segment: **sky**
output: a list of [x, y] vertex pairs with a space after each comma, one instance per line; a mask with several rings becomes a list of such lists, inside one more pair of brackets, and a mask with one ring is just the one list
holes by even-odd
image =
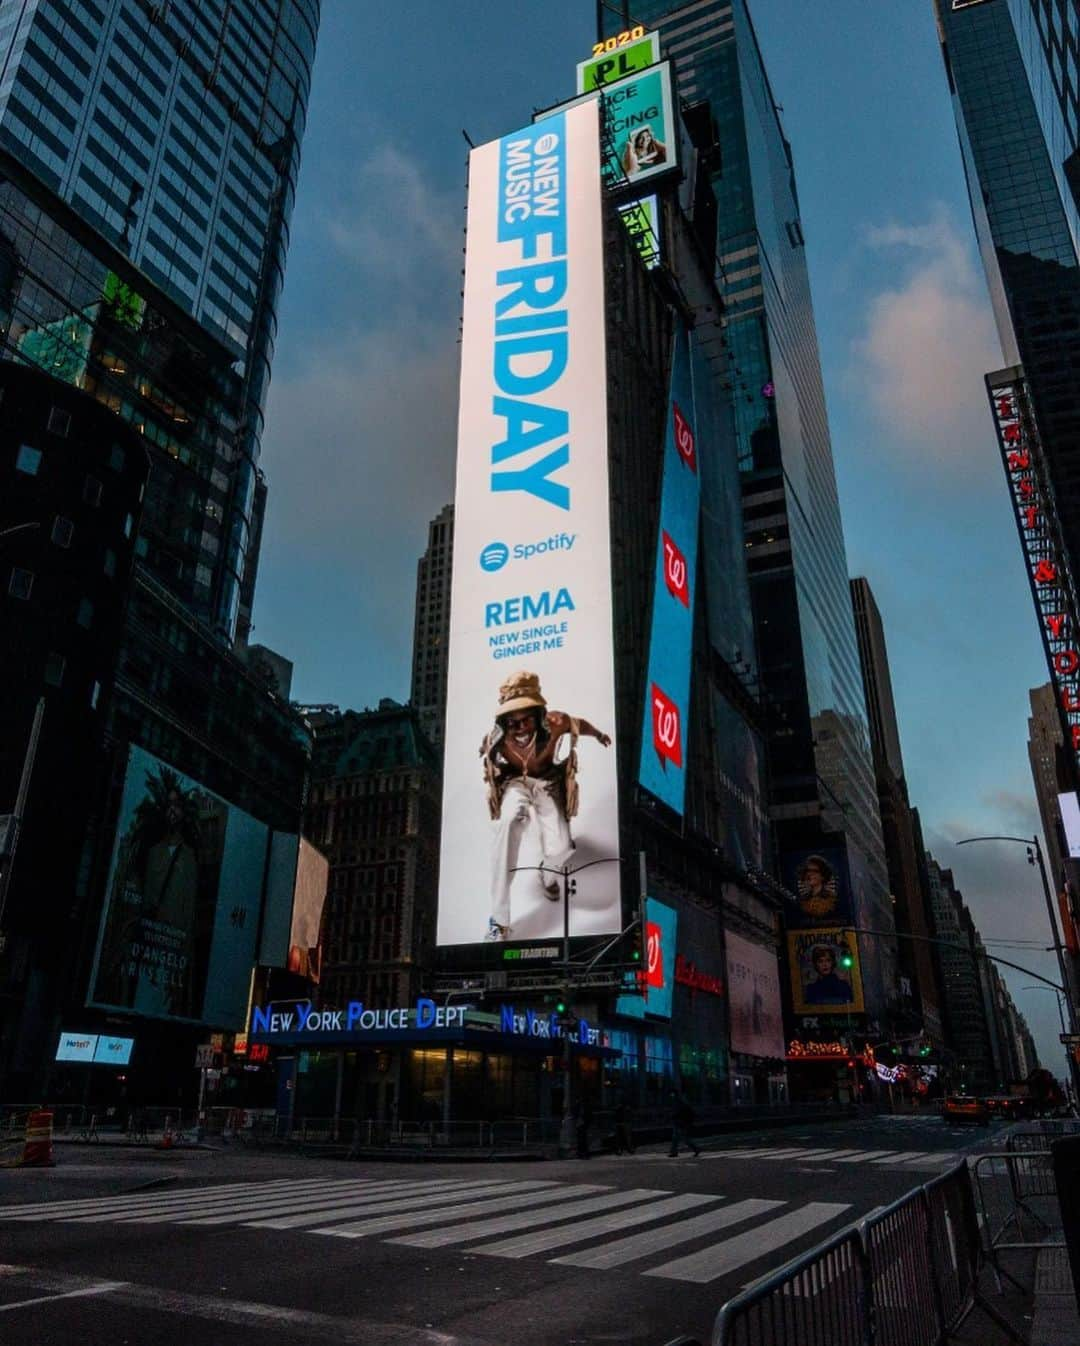
[[[1044, 899], [1023, 847], [1003, 842], [956, 848], [964, 836], [1034, 834], [1039, 822], [1026, 752], [1028, 689], [1048, 680], [982, 379], [1003, 362], [976, 250], [931, 1], [831, 0], [827, 12], [802, 0], [750, 0], [771, 83], [793, 148], [850, 571], [869, 579], [883, 616], [911, 799], [920, 809], [927, 845], [950, 868], [992, 952], [1057, 980]], [[294, 699], [361, 708], [408, 697], [416, 569], [431, 518], [452, 498], [467, 145], [501, 136], [573, 92], [574, 69], [593, 43], [594, 0], [407, 0], [392, 6], [364, 0], [325, 0], [263, 445], [269, 495], [252, 636], [295, 661]], [[1016, 971], [1001, 970], [1034, 1031], [1044, 1064], [1064, 1073], [1055, 996]]]

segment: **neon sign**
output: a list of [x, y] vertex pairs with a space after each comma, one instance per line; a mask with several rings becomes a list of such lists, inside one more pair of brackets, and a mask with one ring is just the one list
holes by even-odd
[[986, 378], [1004, 466], [1037, 611], [1047, 659], [1066, 738], [1075, 756], [1080, 757], [1080, 630], [1077, 596], [1061, 535], [1060, 521], [1045, 465], [1022, 370], [1014, 368]]

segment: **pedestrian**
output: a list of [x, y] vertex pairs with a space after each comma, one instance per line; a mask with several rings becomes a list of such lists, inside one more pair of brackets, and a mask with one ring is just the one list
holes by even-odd
[[700, 1155], [700, 1150], [693, 1137], [692, 1131], [695, 1121], [695, 1113], [693, 1107], [681, 1092], [674, 1097], [671, 1117], [672, 1125], [670, 1157], [678, 1157], [680, 1139], [686, 1143], [696, 1157]]
[[624, 1153], [633, 1154], [635, 1149], [632, 1131], [632, 1112], [628, 1103], [623, 1098], [615, 1108], [614, 1117], [615, 1128], [614, 1133], [615, 1152], [618, 1156]]
[[589, 1132], [591, 1121], [591, 1108], [588, 1100], [580, 1100], [576, 1110], [576, 1124], [577, 1156], [581, 1159], [590, 1159], [589, 1140]]

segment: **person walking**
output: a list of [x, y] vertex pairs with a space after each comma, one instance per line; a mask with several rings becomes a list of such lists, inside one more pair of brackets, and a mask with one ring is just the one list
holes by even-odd
[[684, 1141], [697, 1158], [701, 1152], [693, 1137], [692, 1131], [695, 1121], [695, 1113], [693, 1107], [681, 1092], [675, 1096], [672, 1109], [672, 1125], [670, 1157], [678, 1157], [680, 1139]]

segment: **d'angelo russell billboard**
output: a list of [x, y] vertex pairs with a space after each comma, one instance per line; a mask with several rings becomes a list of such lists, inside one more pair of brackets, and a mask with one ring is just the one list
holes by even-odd
[[[563, 933], [561, 870], [618, 855], [610, 557], [601, 195], [598, 108], [590, 99], [471, 153], [455, 517], [438, 942], [446, 945], [550, 939]], [[622, 926], [618, 865], [600, 863], [577, 876], [570, 928], [575, 936], [614, 932]]]

